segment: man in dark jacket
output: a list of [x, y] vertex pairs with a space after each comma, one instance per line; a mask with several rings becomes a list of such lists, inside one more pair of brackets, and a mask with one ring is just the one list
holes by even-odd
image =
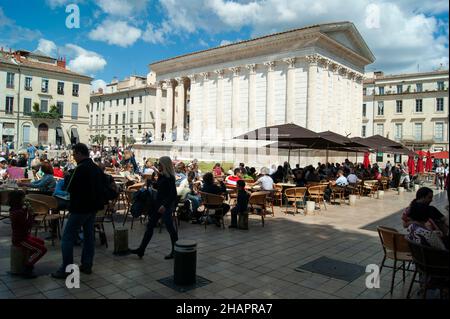
[[95, 217], [97, 211], [104, 209], [104, 174], [101, 170], [89, 157], [89, 151], [86, 145], [79, 143], [74, 146], [73, 151], [73, 155], [77, 163], [76, 167], [70, 178], [67, 189], [70, 195], [69, 213], [70, 213], [64, 232], [61, 243], [63, 262], [59, 270], [52, 276], [56, 278], [65, 278], [70, 274], [65, 271], [67, 266], [73, 264], [73, 248], [76, 241], [78, 233], [81, 227], [83, 228], [83, 247], [81, 261], [80, 271], [86, 274], [91, 274], [93, 262], [95, 245], [95, 235], [94, 231]]

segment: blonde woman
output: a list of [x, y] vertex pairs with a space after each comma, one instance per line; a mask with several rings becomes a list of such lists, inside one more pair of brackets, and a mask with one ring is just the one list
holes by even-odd
[[172, 252], [164, 259], [173, 259], [173, 254], [174, 244], [178, 239], [178, 235], [173, 223], [172, 217], [172, 213], [175, 208], [177, 197], [177, 192], [175, 184], [175, 174], [173, 165], [170, 157], [161, 157], [159, 160], [158, 169], [159, 173], [157, 181], [153, 186], [157, 191], [156, 202], [154, 206], [154, 210], [150, 212], [150, 216], [146, 231], [139, 248], [129, 251], [133, 254], [137, 254], [141, 259], [144, 256], [145, 250], [149, 243], [152, 237], [154, 228], [157, 224], [160, 218], [162, 218], [170, 235], [172, 246]]

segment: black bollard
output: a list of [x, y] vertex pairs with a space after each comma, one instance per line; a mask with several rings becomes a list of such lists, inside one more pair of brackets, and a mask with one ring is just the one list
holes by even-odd
[[174, 252], [174, 281], [175, 285], [185, 286], [192, 285], [196, 283], [196, 265], [197, 257], [196, 242], [192, 240], [180, 240], [175, 243]]

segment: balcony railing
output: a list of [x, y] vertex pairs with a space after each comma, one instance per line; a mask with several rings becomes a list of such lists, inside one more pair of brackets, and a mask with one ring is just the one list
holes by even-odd
[[62, 118], [62, 115], [56, 112], [32, 112], [31, 115], [32, 118], [41, 119], [52, 119], [56, 120]]
[[405, 135], [399, 140], [401, 143], [418, 144], [427, 144], [442, 143], [447, 142], [445, 138], [441, 137], [437, 137], [434, 135], [422, 135], [421, 137], [412, 135]]

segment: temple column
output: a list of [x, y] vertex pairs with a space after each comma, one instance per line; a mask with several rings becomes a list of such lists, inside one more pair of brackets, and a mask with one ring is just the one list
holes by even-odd
[[157, 142], [161, 140], [161, 117], [162, 97], [162, 82], [157, 82], [156, 85], [157, 85], [156, 89], [156, 93], [155, 114], [155, 134], [154, 138]]
[[166, 112], [167, 116], [166, 121], [166, 139], [170, 142], [174, 141], [173, 140], [172, 135], [173, 137], [173, 111], [174, 103], [173, 84], [171, 80], [167, 80], [165, 81], [167, 88], [167, 96], [166, 107], [167, 111]]
[[232, 122], [231, 120], [232, 137], [237, 134], [239, 127], [239, 79], [240, 67], [233, 67], [229, 70], [233, 72], [232, 85], [232, 109], [231, 116]]
[[217, 98], [216, 107], [216, 138], [219, 139], [223, 139], [224, 133], [224, 124], [223, 117], [224, 119], [223, 104], [223, 83], [224, 71], [225, 70], [222, 69], [214, 71], [217, 75], [218, 79], [217, 80], [217, 91], [216, 100]]
[[306, 57], [309, 63], [308, 70], [308, 76], [307, 99], [307, 111], [306, 115], [307, 121], [306, 119], [307, 127], [305, 128], [315, 131], [316, 127], [316, 124], [318, 120], [318, 112], [317, 105], [315, 105], [316, 97], [317, 99], [316, 92], [316, 88], [317, 72], [318, 62], [319, 56], [315, 55], [311, 55]]
[[292, 123], [295, 116], [295, 68], [296, 58], [288, 58], [283, 60], [288, 66], [286, 78], [286, 108], [285, 117], [286, 115], [285, 122], [288, 123]]
[[263, 64], [268, 67], [267, 78], [267, 103], [266, 122], [266, 126], [273, 126], [275, 122], [274, 119], [274, 85], [273, 74], [275, 66], [275, 62], [274, 61], [270, 61]]
[[249, 80], [248, 91], [249, 89], [248, 98], [249, 111], [248, 118], [248, 130], [252, 130], [256, 128], [256, 73], [256, 64], [250, 64], [245, 67], [249, 70]]
[[209, 111], [209, 73], [205, 72], [200, 75], [203, 77], [203, 104], [201, 117], [202, 127], [202, 137], [204, 133], [205, 134], [209, 137], [209, 129], [210, 129], [208, 121]]
[[184, 126], [185, 104], [185, 94], [184, 79], [182, 78], [176, 78], [177, 84], [177, 101], [176, 105], [177, 113], [176, 121], [177, 131], [177, 141], [184, 141]]

